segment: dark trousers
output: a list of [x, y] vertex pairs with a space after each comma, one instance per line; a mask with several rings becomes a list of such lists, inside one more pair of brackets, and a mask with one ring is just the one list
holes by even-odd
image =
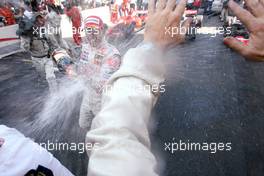
[[205, 3], [204, 10], [204, 14], [210, 14], [212, 10], [213, 1], [206, 1]]

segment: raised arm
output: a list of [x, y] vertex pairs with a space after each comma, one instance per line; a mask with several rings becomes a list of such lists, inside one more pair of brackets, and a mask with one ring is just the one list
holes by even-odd
[[[186, 4], [186, 0], [181, 0], [177, 6], [175, 0], [159, 0], [156, 8], [155, 0], [151, 0], [149, 4], [150, 7], [149, 16], [144, 37], [144, 42], [136, 48], [129, 50], [125, 55], [120, 68], [117, 72], [113, 74], [107, 84], [107, 89], [103, 94], [102, 109], [93, 121], [91, 130], [87, 133], [86, 140], [95, 144], [93, 150], [89, 152], [89, 157], [88, 176], [99, 176], [103, 175], [112, 176], [157, 176], [155, 169], [157, 162], [150, 150], [151, 145], [149, 136], [148, 127], [150, 117], [152, 109], [158, 97], [156, 93], [152, 91], [148, 87], [160, 85], [164, 80], [164, 75], [165, 71], [163, 57], [163, 52], [170, 46], [181, 43], [184, 39], [184, 35], [179, 34], [169, 35], [166, 32], [166, 28], [173, 27], [180, 27], [180, 21]], [[189, 26], [185, 22], [184, 27]]]

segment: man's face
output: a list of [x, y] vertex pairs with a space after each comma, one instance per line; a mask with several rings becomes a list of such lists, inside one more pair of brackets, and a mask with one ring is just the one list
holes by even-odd
[[96, 47], [102, 42], [104, 35], [104, 33], [102, 29], [89, 27], [87, 28], [85, 28], [85, 32], [86, 38], [88, 42], [92, 47]]
[[41, 27], [45, 25], [45, 19], [43, 17], [39, 16], [36, 18], [36, 26]]

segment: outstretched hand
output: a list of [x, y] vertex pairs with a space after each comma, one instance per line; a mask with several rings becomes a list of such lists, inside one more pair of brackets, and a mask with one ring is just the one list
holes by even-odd
[[176, 0], [157, 0], [157, 3], [155, 3], [155, 0], [149, 0], [148, 13], [148, 18], [145, 31], [144, 37], [144, 41], [153, 43], [161, 49], [165, 49], [173, 45], [177, 45], [185, 40], [185, 35], [191, 21], [189, 20], [185, 21], [181, 26], [181, 21], [183, 14], [185, 10], [187, 0], [180, 0], [178, 4], [176, 4]]
[[230, 0], [228, 4], [229, 7], [233, 12], [247, 28], [250, 34], [249, 40], [249, 44], [246, 46], [233, 37], [229, 37], [224, 39], [224, 43], [229, 47], [239, 53], [247, 59], [249, 60], [258, 61], [264, 61], [264, 0], [245, 0], [248, 10], [245, 10], [232, 0]]

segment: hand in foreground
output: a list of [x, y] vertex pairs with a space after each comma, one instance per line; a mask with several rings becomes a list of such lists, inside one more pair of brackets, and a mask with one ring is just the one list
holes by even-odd
[[185, 40], [185, 35], [191, 21], [189, 20], [185, 21], [181, 27], [181, 19], [183, 14], [185, 10], [186, 2], [188, 0], [180, 0], [178, 4], [176, 4], [176, 0], [157, 0], [157, 6], [154, 0], [149, 0], [148, 20], [147, 21], [144, 37], [144, 41], [152, 43], [162, 49], [165, 49], [173, 45], [177, 45]]
[[246, 4], [248, 8], [248, 11], [239, 6], [239, 5], [232, 0], [230, 0], [228, 4], [229, 7], [233, 12], [247, 28], [250, 34], [249, 43], [247, 46], [240, 42], [236, 39], [232, 37], [229, 37], [223, 40], [226, 45], [239, 53], [247, 59], [255, 61], [264, 61], [264, 0], [245, 0]]

